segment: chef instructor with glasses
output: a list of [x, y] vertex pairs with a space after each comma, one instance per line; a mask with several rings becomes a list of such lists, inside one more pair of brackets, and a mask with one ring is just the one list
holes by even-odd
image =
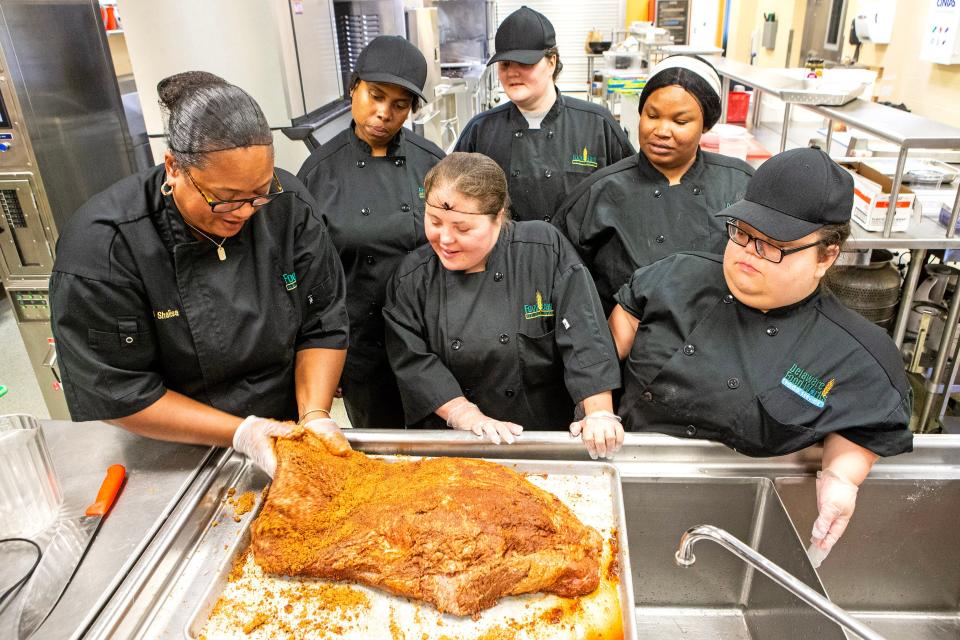
[[822, 467], [817, 483], [818, 516], [811, 541], [826, 553], [841, 536], [854, 510], [858, 488], [878, 458], [912, 451], [912, 436], [908, 428], [913, 400], [899, 351], [885, 332], [844, 306], [821, 285], [821, 279], [835, 261], [850, 230], [853, 183], [851, 176], [819, 149], [806, 148], [784, 152], [763, 163], [747, 186], [745, 199], [715, 214], [727, 220], [728, 242], [722, 256], [703, 253], [677, 253], [636, 271], [616, 295], [617, 302], [609, 321], [620, 359], [625, 360], [624, 393], [619, 409], [626, 431], [654, 431], [678, 437], [712, 439], [750, 456], [784, 455], [823, 442]]
[[178, 442], [235, 447], [271, 475], [275, 467], [272, 437], [290, 432], [296, 419], [342, 450], [349, 446], [328, 413], [344, 361], [348, 333], [343, 272], [313, 198], [293, 175], [274, 167], [273, 135], [259, 106], [245, 91], [210, 73], [186, 72], [161, 80], [157, 89], [165, 115], [168, 147], [163, 164], [124, 179], [93, 198], [71, 217], [59, 241], [50, 287], [52, 324], [68, 407], [74, 421], [105, 420], [147, 437]]

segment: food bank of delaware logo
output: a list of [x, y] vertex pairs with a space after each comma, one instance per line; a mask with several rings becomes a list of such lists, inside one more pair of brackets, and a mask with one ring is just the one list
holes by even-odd
[[554, 311], [551, 303], [544, 303], [541, 292], [537, 289], [536, 294], [536, 305], [530, 305], [528, 304], [524, 305], [524, 318], [528, 320], [543, 317], [550, 317], [554, 316]]
[[816, 407], [823, 408], [825, 404], [825, 399], [835, 385], [836, 379], [832, 378], [826, 382], [811, 374], [794, 362], [781, 381], [782, 385]]
[[574, 153], [571, 159], [571, 163], [576, 166], [581, 166], [593, 168], [598, 168], [597, 159], [595, 155], [589, 155], [587, 147], [584, 147], [580, 153]]

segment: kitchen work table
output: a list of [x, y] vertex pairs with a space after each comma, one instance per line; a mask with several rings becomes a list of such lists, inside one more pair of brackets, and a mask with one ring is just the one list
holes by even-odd
[[[625, 493], [631, 566], [648, 568], [633, 603], [641, 638], [672, 638], [683, 635], [732, 638], [803, 638], [804, 628], [797, 620], [811, 620], [806, 606], [773, 586], [749, 588], [764, 583], [719, 547], [698, 548], [698, 565], [688, 569], [675, 568], [672, 553], [685, 527], [703, 523], [724, 527], [745, 540], [758, 535], [757, 548], [776, 555], [781, 545], [762, 524], [781, 511], [794, 523], [784, 521], [780, 534], [801, 550], [815, 516], [814, 477], [820, 465], [820, 447], [777, 458], [747, 458], [717, 443], [630, 432], [613, 461], [621, 476]], [[193, 555], [204, 552], [202, 539], [239, 477], [265, 486], [267, 478], [252, 478], [249, 462], [232, 451], [151, 441], [103, 423], [44, 422], [43, 426], [64, 493], [65, 508], [77, 513], [93, 499], [108, 464], [126, 465], [128, 479], [68, 590], [37, 636], [43, 638], [156, 638], [153, 632], [184, 609], [191, 610], [199, 603], [173, 597], [175, 583]], [[960, 635], [960, 548], [955, 543], [955, 515], [960, 505], [960, 436], [927, 435], [915, 437], [915, 452], [879, 461], [862, 489], [850, 529], [818, 572], [828, 596], [889, 638], [945, 640]], [[469, 433], [448, 431], [347, 430], [354, 448], [373, 454], [450, 455], [498, 459], [589, 460], [581, 444], [563, 432], [524, 433], [513, 446], [482, 443]], [[170, 626], [163, 637], [195, 637], [182, 626]]]
[[[43, 421], [42, 427], [63, 495], [60, 518], [78, 517], [95, 498], [108, 466], [121, 463], [126, 469], [126, 481], [60, 601], [34, 637], [48, 639], [80, 637], [110, 597], [189, 487], [211, 452], [210, 448], [149, 440], [103, 422], [77, 423], [62, 421]], [[17, 609], [18, 601], [6, 610]], [[46, 539], [41, 537], [39, 541], [42, 547]], [[49, 538], [52, 527], [44, 535]]]

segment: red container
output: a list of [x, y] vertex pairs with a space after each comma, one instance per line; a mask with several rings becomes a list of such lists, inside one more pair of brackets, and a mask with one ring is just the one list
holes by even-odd
[[745, 123], [747, 118], [749, 107], [750, 93], [743, 91], [730, 91], [728, 96], [727, 115], [726, 122], [731, 123]]
[[105, 25], [106, 31], [113, 31], [118, 29], [118, 24], [116, 14], [116, 6], [107, 6], [106, 9], [107, 15], [107, 19]]

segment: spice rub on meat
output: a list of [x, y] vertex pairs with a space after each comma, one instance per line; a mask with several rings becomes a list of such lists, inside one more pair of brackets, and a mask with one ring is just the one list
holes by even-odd
[[277, 471], [262, 512], [252, 526], [252, 546], [256, 563], [269, 573], [355, 581], [433, 604], [440, 612], [474, 616], [504, 596], [547, 591], [567, 598], [593, 593], [600, 581], [601, 535], [582, 523], [557, 497], [532, 485], [520, 474], [501, 465], [474, 459], [446, 458], [388, 463], [351, 450], [343, 456], [332, 455], [311, 432], [276, 440]]

